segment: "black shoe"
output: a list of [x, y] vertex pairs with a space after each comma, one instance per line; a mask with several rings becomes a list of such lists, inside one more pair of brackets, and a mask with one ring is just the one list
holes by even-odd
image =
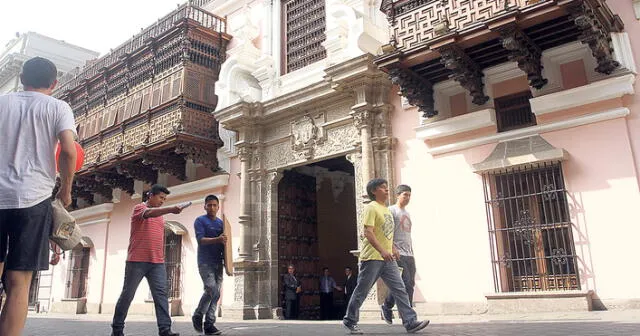
[[426, 320], [422, 321], [415, 321], [406, 327], [407, 333], [415, 333], [425, 328], [430, 322], [429, 320]]
[[200, 333], [203, 332], [203, 320], [202, 316], [197, 315], [193, 315], [192, 317], [192, 321], [193, 327], [196, 331]]
[[112, 331], [111, 336], [125, 336], [124, 332], [122, 330], [120, 331], [114, 331], [116, 330]]
[[171, 331], [171, 329], [167, 329], [159, 332], [159, 336], [180, 336], [180, 334], [175, 332]]
[[393, 313], [390, 309], [386, 308], [384, 304], [380, 306], [381, 310], [381, 314], [382, 318], [388, 325], [392, 325], [393, 321]]
[[205, 331], [205, 335], [220, 335], [221, 333], [221, 331], [214, 326], [209, 327], [205, 328], [204, 333]]

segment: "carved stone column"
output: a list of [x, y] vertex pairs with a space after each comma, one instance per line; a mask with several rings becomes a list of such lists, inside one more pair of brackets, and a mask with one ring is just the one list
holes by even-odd
[[250, 212], [251, 210], [250, 195], [251, 183], [249, 171], [251, 156], [251, 149], [245, 145], [239, 148], [238, 149], [238, 155], [241, 161], [240, 168], [241, 187], [240, 190], [240, 208], [239, 223], [240, 231], [238, 235], [240, 239], [239, 246], [239, 261], [251, 260], [253, 256], [252, 249]]
[[360, 189], [359, 192], [364, 191], [368, 181], [374, 178], [375, 167], [373, 159], [373, 152], [371, 140], [372, 113], [369, 106], [365, 104], [352, 108], [351, 114], [353, 118], [355, 127], [357, 128], [360, 134], [361, 158], [362, 165], [361, 170], [362, 171], [361, 180], [363, 189]]

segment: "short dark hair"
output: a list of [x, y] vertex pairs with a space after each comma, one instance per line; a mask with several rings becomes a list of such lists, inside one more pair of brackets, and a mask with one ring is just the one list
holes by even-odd
[[214, 200], [218, 202], [219, 205], [219, 202], [220, 204], [219, 199], [216, 195], [210, 194], [205, 197], [205, 204], [209, 202], [210, 201], [214, 201]]
[[35, 57], [26, 61], [23, 66], [21, 76], [21, 81], [24, 86], [38, 89], [45, 88], [49, 88], [55, 81], [57, 77], [57, 68], [50, 60], [40, 57]]
[[350, 270], [351, 272], [352, 268], [349, 266], [348, 266], [344, 268], [346, 269], [344, 270]]
[[411, 192], [411, 187], [407, 185], [403, 184], [396, 186], [396, 195], [399, 195], [403, 193], [404, 192]]
[[330, 269], [328, 267], [324, 267], [322, 270], [324, 273], [324, 271], [328, 271]]
[[384, 179], [378, 178], [370, 180], [367, 184], [366, 189], [366, 190], [369, 197], [372, 201], [375, 201], [375, 197], [374, 192], [380, 185], [389, 183]]
[[149, 194], [153, 195], [157, 195], [161, 193], [168, 195], [170, 194], [170, 191], [164, 186], [160, 184], [154, 184], [149, 191]]

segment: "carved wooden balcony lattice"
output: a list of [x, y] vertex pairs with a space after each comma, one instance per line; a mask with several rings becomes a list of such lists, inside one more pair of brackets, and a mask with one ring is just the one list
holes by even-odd
[[326, 23], [325, 0], [289, 0], [283, 3], [283, 12], [284, 20], [286, 57], [285, 64], [285, 72], [291, 72], [323, 59], [326, 58], [326, 49], [320, 44], [326, 40]]
[[182, 179], [186, 178], [186, 158], [214, 170], [218, 170], [217, 151], [222, 145], [218, 132], [218, 123], [212, 114], [217, 104], [215, 86], [231, 35], [226, 34], [226, 20], [198, 8], [206, 1], [189, 1], [105, 56], [92, 62], [58, 88], [54, 95], [70, 103], [76, 117], [80, 142], [85, 150], [85, 164], [79, 172], [74, 192], [76, 196], [91, 201], [93, 193], [98, 193], [108, 200], [112, 189], [118, 188], [133, 194], [133, 181], [137, 179], [149, 183], [157, 181], [157, 172], [168, 173]]
[[[598, 64], [596, 71], [609, 75], [621, 65], [614, 59], [610, 33], [623, 31], [624, 26], [620, 18], [611, 11], [604, 0], [383, 0], [380, 9], [386, 14], [391, 26], [391, 40], [383, 49], [383, 53], [374, 60], [401, 88], [401, 92], [412, 101], [420, 103], [418, 107], [425, 116], [434, 116], [432, 90], [417, 89], [416, 83], [429, 83], [429, 87], [447, 79], [454, 79], [473, 96], [473, 103], [481, 105], [488, 101], [482, 79], [484, 69], [514, 60], [528, 77], [530, 86], [540, 90], [549, 82], [542, 74], [542, 51], [578, 40], [589, 46]], [[398, 71], [411, 72], [411, 76], [398, 76]], [[430, 97], [421, 97], [423, 93]]]

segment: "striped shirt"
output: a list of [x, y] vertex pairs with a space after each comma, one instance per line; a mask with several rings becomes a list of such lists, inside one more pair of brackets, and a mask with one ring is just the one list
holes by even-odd
[[133, 213], [131, 217], [131, 230], [127, 261], [132, 262], [139, 262], [160, 263], [164, 263], [164, 219], [162, 216], [151, 218], [143, 218], [143, 214], [148, 208], [147, 203], [140, 203], [134, 207]]

